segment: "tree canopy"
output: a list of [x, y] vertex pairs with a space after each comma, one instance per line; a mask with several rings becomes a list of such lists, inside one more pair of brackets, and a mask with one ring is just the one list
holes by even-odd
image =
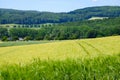
[[90, 18], [95, 16], [96, 17], [119, 17], [120, 15], [120, 7], [118, 6], [103, 6], [101, 7], [91, 7], [75, 10], [70, 12], [62, 13], [45, 12], [31, 11], [16, 10], [8, 9], [0, 9], [0, 24], [12, 24], [10, 23], [19, 24], [35, 24], [50, 23], [57, 23], [68, 22], [79, 21], [86, 20]]
[[55, 25], [48, 25], [40, 27], [39, 28], [34, 26], [34, 27], [30, 28], [32, 27], [23, 26], [25, 27], [18, 27], [19, 25], [15, 27], [11, 28], [0, 28], [0, 37], [1, 39], [6, 40], [6, 36], [11, 40], [19, 40], [17, 39], [21, 38], [25, 40], [61, 40], [74, 39], [91, 38], [101, 37], [108, 36], [116, 35], [120, 35], [120, 18], [109, 18], [111, 19], [96, 20], [92, 20], [82, 21], [74, 22], [62, 23]]

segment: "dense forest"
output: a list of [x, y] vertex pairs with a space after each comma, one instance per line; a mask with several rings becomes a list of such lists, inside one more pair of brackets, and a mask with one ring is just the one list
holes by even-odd
[[30, 28], [26, 27], [18, 27], [19, 25], [13, 28], [2, 28], [1, 26], [0, 31], [0, 39], [4, 41], [11, 40], [21, 40], [19, 39], [28, 40], [60, 40], [75, 39], [92, 38], [108, 36], [116, 35], [120, 35], [120, 18], [118, 17], [116, 18], [111, 18], [100, 20], [90, 20], [74, 22], [60, 23], [56, 25], [52, 25], [42, 26], [38, 28], [34, 27]]
[[61, 13], [46, 12], [30, 11], [17, 10], [7, 9], [0, 9], [0, 24], [35, 24], [50, 23], [57, 23], [70, 22], [81, 21], [86, 20], [94, 16], [97, 17], [110, 17], [108, 18], [116, 17], [120, 17], [120, 6], [104, 6], [100, 7], [90, 7], [76, 10], [69, 12], [63, 13], [65, 12]]

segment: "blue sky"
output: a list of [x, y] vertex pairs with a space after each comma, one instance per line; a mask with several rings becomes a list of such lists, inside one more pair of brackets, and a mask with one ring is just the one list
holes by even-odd
[[26, 10], [32, 10], [43, 11], [58, 12], [66, 12], [71, 11], [77, 9], [88, 7], [95, 6], [120, 6], [120, 0], [0, 0], [0, 8], [7, 8], [11, 9]]

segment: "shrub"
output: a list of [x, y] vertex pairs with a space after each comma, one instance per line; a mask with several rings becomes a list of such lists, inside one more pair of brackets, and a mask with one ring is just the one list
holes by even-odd
[[8, 41], [8, 37], [7, 36], [3, 36], [1, 40], [4, 41]]

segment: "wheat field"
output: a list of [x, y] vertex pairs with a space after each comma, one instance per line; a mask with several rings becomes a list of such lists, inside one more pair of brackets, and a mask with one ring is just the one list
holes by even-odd
[[90, 39], [74, 40], [68, 40], [59, 42], [55, 42], [43, 44], [24, 45], [20, 46], [1, 47], [0, 48], [0, 64], [17, 63], [24, 63], [29, 62], [33, 59], [36, 58], [40, 58], [42, 60], [50, 59], [53, 60], [63, 60], [68, 58], [73, 59], [82, 58], [80, 59], [87, 58], [91, 58], [99, 56], [110, 55], [115, 55], [120, 53], [120, 36], [114, 36], [112, 37], [98, 38], [94, 39]]
[[[60, 41], [49, 43], [25, 45], [19, 45], [3, 47], [0, 47], [0, 80], [119, 80], [120, 78], [120, 52], [120, 36], [111, 36], [113, 37], [98, 38], [94, 39], [90, 39], [72, 40]], [[4, 43], [3, 41], [2, 45]]]

